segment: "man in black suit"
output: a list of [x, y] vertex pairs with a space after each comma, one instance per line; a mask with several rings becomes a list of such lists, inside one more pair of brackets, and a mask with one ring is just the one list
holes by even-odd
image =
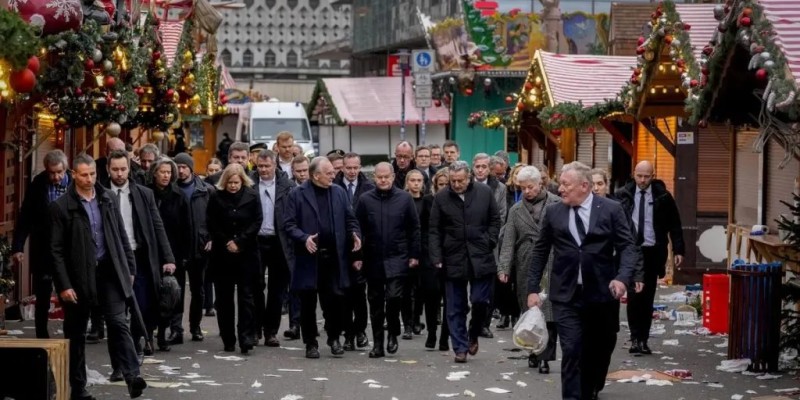
[[[619, 329], [619, 299], [633, 283], [637, 259], [633, 238], [622, 207], [618, 203], [592, 194], [591, 169], [579, 161], [564, 165], [560, 179], [562, 203], [551, 205], [543, 220], [539, 239], [534, 246], [528, 282], [528, 307], [541, 305], [539, 294], [544, 290], [539, 286], [551, 249], [554, 254], [549, 291], [562, 349], [562, 398], [572, 400], [596, 399], [599, 391], [603, 388], [610, 360], [609, 343], [614, 343]], [[615, 262], [614, 251], [620, 256], [619, 266]]]
[[634, 181], [629, 183], [617, 193], [620, 202], [630, 220], [636, 233], [636, 244], [641, 250], [644, 274], [644, 287], [641, 292], [631, 293], [628, 300], [627, 315], [631, 336], [630, 354], [652, 354], [648, 342], [652, 320], [652, 312], [658, 278], [663, 278], [666, 272], [666, 264], [668, 256], [668, 246], [671, 239], [676, 267], [682, 263], [685, 250], [680, 217], [675, 201], [663, 181], [654, 178], [654, 167], [649, 161], [641, 161], [636, 166], [634, 172]]
[[132, 283], [136, 274], [135, 258], [127, 239], [117, 201], [111, 191], [96, 183], [96, 165], [94, 160], [86, 154], [79, 154], [73, 162], [73, 182], [64, 195], [49, 205], [49, 212], [51, 219], [51, 248], [54, 273], [54, 282], [65, 311], [64, 336], [70, 341], [69, 348], [71, 400], [91, 400], [95, 399], [86, 391], [85, 331], [91, 308], [96, 307], [103, 312], [108, 328], [109, 353], [119, 367], [127, 383], [131, 398], [140, 397], [147, 384], [140, 375], [139, 366], [130, 331], [125, 318], [126, 300], [133, 295]]
[[44, 158], [44, 170], [35, 177], [28, 186], [22, 206], [15, 227], [12, 245], [12, 260], [19, 265], [23, 264], [25, 242], [29, 237], [30, 268], [34, 292], [37, 300], [35, 306], [35, 319], [36, 337], [42, 339], [49, 339], [49, 334], [47, 326], [49, 318], [50, 299], [53, 291], [52, 270], [52, 263], [49, 258], [50, 253], [49, 242], [50, 222], [48, 214], [44, 211], [48, 205], [65, 193], [72, 180], [66, 155], [60, 150], [54, 150], [47, 153]]

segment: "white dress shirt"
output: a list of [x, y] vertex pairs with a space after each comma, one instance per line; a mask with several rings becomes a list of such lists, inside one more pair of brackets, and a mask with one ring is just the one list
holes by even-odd
[[[593, 199], [593, 195], [591, 192], [588, 197], [583, 202], [577, 212], [583, 223], [587, 236], [589, 232], [589, 224], [591, 213], [591, 206]], [[580, 246], [582, 245], [575, 220], [575, 213], [572, 208], [570, 208], [569, 217], [569, 230], [573, 237], [576, 243]], [[578, 285], [583, 285], [581, 266], [579, 263]]]
[[258, 235], [261, 236], [270, 236], [275, 235], [275, 231], [274, 222], [275, 218], [274, 209], [275, 204], [274, 202], [276, 194], [275, 193], [275, 178], [268, 181], [260, 178], [258, 186], [262, 209], [263, 219]]
[[288, 162], [285, 162], [278, 157], [278, 159], [279, 165], [281, 170], [287, 173], [290, 178], [293, 175], [292, 162], [291, 158]]
[[[656, 239], [653, 224], [653, 207], [652, 184], [645, 191], [645, 211], [644, 220], [645, 224], [644, 231], [644, 240], [641, 246], [646, 247], [654, 246], [656, 243]], [[639, 228], [639, 212], [641, 193], [640, 195], [641, 190], [637, 186], [634, 196], [634, 207], [632, 215], [633, 224], [635, 229], [634, 233], [638, 236]]]
[[120, 212], [122, 217], [125, 232], [132, 250], [136, 250], [138, 247], [135, 237], [135, 232], [133, 224], [133, 213], [131, 201], [130, 181], [126, 181], [126, 183], [121, 187], [111, 184], [113, 193], [119, 197]]

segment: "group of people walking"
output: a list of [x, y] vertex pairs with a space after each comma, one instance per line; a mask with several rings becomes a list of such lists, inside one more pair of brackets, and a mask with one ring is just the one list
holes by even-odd
[[[619, 327], [619, 298], [627, 293], [632, 352], [649, 354], [648, 336], [656, 279], [664, 274], [669, 240], [680, 264], [684, 246], [675, 202], [646, 160], [636, 166], [633, 182], [617, 191], [619, 202], [610, 199], [607, 174], [576, 162], [565, 165], [556, 184], [544, 168], [516, 164], [512, 169], [505, 153], [474, 155], [471, 164], [461, 160], [457, 143], [448, 140], [442, 147], [397, 143], [393, 161], [376, 164], [372, 180], [362, 172], [360, 155], [338, 151], [309, 160], [299, 152], [291, 133], [281, 131], [273, 148], [236, 142], [227, 144], [227, 167], [215, 159], [209, 162], [206, 178], [196, 175], [192, 157], [182, 152], [169, 159], [151, 145], [143, 146], [136, 159], [119, 138], [108, 139], [106, 157], [95, 160], [84, 154], [75, 157], [70, 171], [65, 154], [57, 149], [44, 157], [44, 171], [30, 183], [14, 236], [14, 260], [22, 263], [25, 240], [29, 238], [34, 290], [39, 299], [49, 299], [53, 284], [65, 310], [64, 336], [70, 340], [70, 379], [73, 399], [93, 399], [86, 389], [85, 347], [88, 321], [92, 321], [88, 339], [102, 338], [106, 325], [113, 380], [125, 380], [132, 398], [140, 396], [147, 385], [138, 372], [142, 356], [152, 354], [154, 341], [161, 352], [183, 343], [183, 300], [187, 274], [190, 289], [189, 332], [193, 341], [205, 340], [200, 325], [203, 315], [216, 316], [224, 351], [250, 353], [262, 340], [265, 346], [278, 347], [282, 310], [287, 309], [290, 322], [282, 337], [303, 340], [307, 358], [320, 358], [316, 304], [321, 304], [328, 348], [333, 356], [369, 346], [368, 317], [372, 327], [371, 359], [398, 352], [400, 339], [411, 339], [427, 330], [426, 349], [453, 350], [458, 364], [479, 353], [479, 337], [491, 337], [492, 314], [499, 313], [498, 328], [509, 328], [528, 307], [539, 306], [545, 313], [550, 340], [544, 353], [529, 356], [529, 365], [547, 374], [561, 342], [563, 398], [594, 399], [602, 388]], [[36, 337], [48, 338], [46, 301], [36, 302]], [[172, 276], [178, 282], [179, 296], [170, 296]]]

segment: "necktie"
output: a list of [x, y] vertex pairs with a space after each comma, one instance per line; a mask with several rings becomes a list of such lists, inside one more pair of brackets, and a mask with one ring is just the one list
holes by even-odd
[[638, 224], [636, 244], [637, 246], [641, 246], [644, 241], [645, 219], [645, 210], [646, 202], [645, 197], [646, 191], [642, 190], [640, 192], [640, 197], [638, 215]]
[[122, 194], [122, 190], [120, 189], [118, 189], [117, 194], [120, 199], [121, 199]]
[[348, 185], [348, 192], [351, 202], [353, 201], [355, 193], [355, 187], [352, 181]]
[[573, 208], [576, 226], [581, 244], [582, 245], [585, 240], [586, 234], [586, 230], [583, 221], [580, 216], [579, 213], [580, 206], [574, 206]]

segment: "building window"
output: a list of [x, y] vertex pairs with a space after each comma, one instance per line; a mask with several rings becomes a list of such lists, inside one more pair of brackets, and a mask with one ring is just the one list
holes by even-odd
[[252, 67], [253, 65], [253, 56], [252, 52], [248, 49], [243, 54], [243, 59], [242, 63], [243, 67]]
[[309, 59], [308, 62], [308, 67], [312, 69], [318, 69], [319, 67], [319, 60], [317, 59]]
[[290, 9], [290, 10], [294, 10], [297, 6], [298, 5], [298, 1], [296, 0], [288, 0], [287, 3], [287, 4]]
[[264, 61], [265, 67], [275, 67], [277, 63], [275, 54], [272, 50], [268, 50], [265, 54], [264, 57]]
[[329, 64], [331, 69], [340, 69], [341, 67], [341, 61], [337, 59], [332, 59], [334, 60], [330, 60], [330, 64]]
[[276, 0], [266, 0], [266, 6], [269, 8], [267, 9], [272, 9], [276, 4]]
[[224, 65], [228, 67], [232, 66], [231, 59], [231, 53], [229, 50], [225, 49], [221, 52], [221, 59]]
[[319, 6], [320, 5], [320, 1], [318, 0], [309, 0], [309, 6], [312, 10], [316, 10]]
[[287, 54], [287, 66], [290, 67], [297, 67], [298, 65], [298, 57], [296, 53], [292, 50], [290, 50]]

